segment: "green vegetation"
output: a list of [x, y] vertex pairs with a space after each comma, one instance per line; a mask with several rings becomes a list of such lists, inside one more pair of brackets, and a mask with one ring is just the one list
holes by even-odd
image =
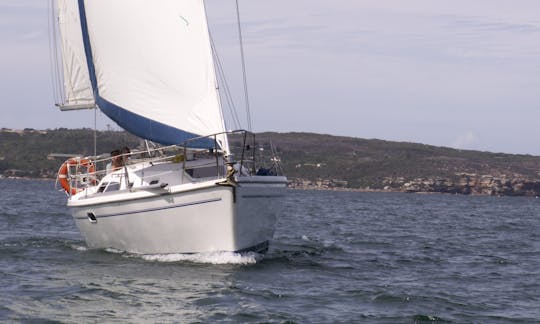
[[[19, 131], [4, 129], [0, 130], [0, 175], [39, 178], [55, 178], [62, 159], [47, 158], [49, 154], [54, 153], [81, 155], [85, 156], [94, 154], [94, 131], [90, 129], [62, 129], [40, 131], [31, 129]], [[111, 151], [124, 146], [138, 146], [140, 141], [136, 137], [124, 132], [103, 131], [96, 133], [97, 139], [97, 154]]]
[[[383, 141], [307, 133], [257, 133], [257, 141], [267, 147], [272, 143], [281, 159], [284, 172], [290, 180], [313, 181], [333, 181], [334, 185], [343, 187], [380, 189], [386, 186], [398, 186], [407, 181], [420, 178], [440, 179], [457, 179], [463, 174], [489, 175], [496, 177], [538, 180], [540, 168], [540, 157], [525, 155], [518, 155], [462, 150], [411, 143]], [[32, 130], [16, 131], [4, 129], [0, 132], [0, 175], [8, 176], [43, 177], [54, 178], [62, 159], [46, 159], [50, 153], [68, 153], [86, 155], [94, 155], [94, 131], [90, 129], [60, 129], [41, 131]], [[98, 154], [108, 152], [124, 146], [135, 147], [140, 145], [140, 139], [125, 132], [97, 131]]]
[[462, 150], [420, 144], [401, 142], [394, 142], [372, 139], [364, 139], [305, 133], [264, 133], [257, 136], [260, 141], [267, 141], [271, 138], [282, 160], [286, 175], [290, 178], [300, 178], [313, 181], [318, 179], [339, 180], [347, 181], [347, 186], [351, 188], [369, 188], [382, 189], [390, 180], [401, 179], [405, 181], [421, 178], [441, 178], [456, 179], [462, 174], [491, 175], [495, 177], [539, 179], [540, 157], [525, 155], [518, 155]]

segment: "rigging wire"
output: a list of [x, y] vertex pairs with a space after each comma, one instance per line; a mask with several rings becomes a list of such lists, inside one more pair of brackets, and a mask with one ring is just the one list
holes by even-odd
[[[59, 90], [59, 102], [63, 102], [65, 98], [65, 93], [62, 81], [63, 76], [62, 72], [61, 57], [61, 53], [58, 52], [59, 48], [58, 43], [59, 45], [58, 34], [56, 28], [54, 28], [55, 24], [55, 20], [53, 20], [53, 25], [52, 34], [53, 32], [54, 46], [55, 62], [56, 74], [57, 86]], [[54, 2], [53, 4], [52, 9], [52, 15], [53, 19], [55, 18]]]
[[238, 0], [236, 0], [237, 23], [239, 40], [240, 44], [240, 48], [242, 68], [243, 74], [244, 92], [247, 120], [248, 125], [248, 129], [251, 133], [252, 129], [252, 126], [249, 99], [247, 81], [245, 61], [244, 55], [243, 42], [241, 24], [239, 6]]
[[94, 145], [94, 156], [97, 156], [97, 110], [98, 109], [94, 108], [94, 131], [93, 135]]
[[57, 42], [56, 35], [55, 22], [56, 18], [55, 15], [54, 0], [50, 0], [48, 3], [47, 13], [48, 15], [48, 32], [49, 58], [51, 78], [51, 85], [53, 93], [53, 98], [56, 103], [60, 103], [63, 96], [60, 78], [58, 59]]
[[47, 37], [48, 35], [49, 57], [49, 61], [51, 88], [52, 86], [54, 100], [56, 103], [57, 93], [54, 69], [54, 62], [52, 46], [52, 41], [51, 37], [52, 33], [51, 30], [54, 25], [54, 18], [52, 18], [54, 10], [50, 7], [53, 5], [53, 0], [50, 0], [47, 4], [47, 24], [48, 30]]
[[232, 120], [235, 129], [241, 129], [241, 124], [237, 112], [235, 104], [230, 91], [230, 88], [226, 79], [222, 63], [218, 54], [217, 49], [214, 43], [212, 35], [210, 33], [210, 38], [211, 46], [216, 65], [217, 69], [217, 73], [224, 90], [223, 94], [225, 98], [227, 107], [228, 107]]

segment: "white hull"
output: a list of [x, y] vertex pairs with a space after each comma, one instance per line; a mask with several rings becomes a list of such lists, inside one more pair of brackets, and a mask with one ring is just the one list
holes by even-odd
[[165, 190], [158, 188], [136, 191], [126, 190], [102, 197], [72, 200], [68, 204], [78, 227], [90, 248], [111, 248], [134, 253], [149, 254], [172, 253], [191, 253], [221, 251], [239, 251], [264, 249], [273, 235], [276, 219], [281, 210], [283, 197], [286, 189], [286, 178], [275, 176], [251, 176], [239, 178], [237, 186], [217, 185], [215, 180], [196, 184], [181, 184]]

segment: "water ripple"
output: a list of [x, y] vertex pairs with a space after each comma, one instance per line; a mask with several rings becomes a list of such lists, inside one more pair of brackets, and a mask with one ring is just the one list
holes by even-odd
[[91, 250], [86, 247], [64, 205], [66, 196], [53, 190], [53, 183], [45, 181], [0, 180], [0, 286], [0, 322], [170, 322], [367, 323], [535, 323], [540, 316], [540, 199], [372, 193], [290, 191], [286, 201], [285, 214], [279, 218], [274, 239], [266, 255], [232, 253], [137, 255], [115, 250]]

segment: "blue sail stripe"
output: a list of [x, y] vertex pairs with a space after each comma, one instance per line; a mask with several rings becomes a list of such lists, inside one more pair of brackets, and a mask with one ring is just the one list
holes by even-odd
[[[78, 0], [83, 42], [90, 79], [97, 106], [110, 118], [127, 131], [138, 136], [161, 144], [168, 145], [180, 144], [189, 139], [201, 136], [197, 134], [191, 133], [153, 120], [132, 112], [126, 109], [114, 104], [100, 96], [97, 84], [97, 79], [94, 66], [92, 49], [89, 36], [84, 0]], [[188, 147], [207, 148], [212, 148], [216, 145], [212, 139], [205, 138], [193, 141], [189, 143]]]
[[89, 75], [94, 94], [94, 97], [97, 97], [97, 81], [96, 76], [95, 69], [92, 58], [93, 57], [92, 50], [89, 38], [88, 27], [87, 23], [85, 5], [84, 0], [79, 0], [78, 2], [82, 36], [85, 53]]
[[[159, 143], [167, 145], [181, 144], [185, 141], [199, 136], [199, 135], [181, 130], [139, 115], [129, 111], [110, 102], [98, 95], [96, 99], [98, 107], [110, 118], [116, 122], [120, 126], [127, 131], [143, 138]], [[214, 148], [214, 143], [213, 139], [203, 138], [189, 142], [189, 147], [204, 148]]]

